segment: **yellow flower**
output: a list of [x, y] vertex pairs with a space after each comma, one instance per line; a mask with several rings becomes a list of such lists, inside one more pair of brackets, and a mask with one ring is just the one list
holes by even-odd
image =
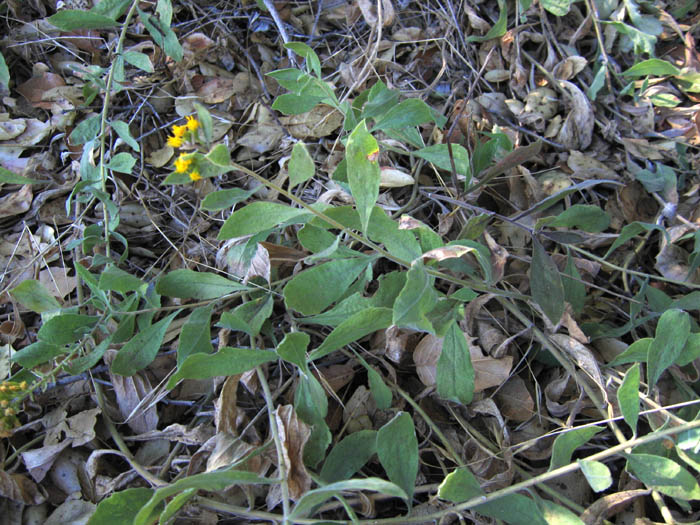
[[196, 181], [201, 179], [202, 178], [198, 172], [197, 170], [194, 170], [189, 173], [189, 176], [192, 181]]
[[181, 154], [174, 162], [175, 168], [175, 173], [185, 173], [191, 164], [193, 159], [185, 159], [185, 154]]
[[167, 141], [167, 145], [168, 145], [174, 148], [178, 148], [182, 146], [184, 140], [180, 137], [174, 136], [168, 136]]
[[187, 130], [187, 126], [185, 125], [173, 125], [172, 128], [173, 134], [175, 137], [182, 138]]
[[199, 122], [192, 116], [187, 116], [186, 119], [187, 121], [185, 125], [188, 130], [192, 132], [193, 132], [198, 129], [199, 125]]

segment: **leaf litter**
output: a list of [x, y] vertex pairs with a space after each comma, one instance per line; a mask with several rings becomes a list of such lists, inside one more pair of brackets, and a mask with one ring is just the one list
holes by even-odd
[[[698, 150], [700, 143], [700, 59], [693, 34], [698, 20], [688, 1], [656, 6], [631, 0], [479, 2], [332, 1], [317, 2], [135, 2], [121, 43], [118, 31], [131, 2], [8, 2], [7, 32], [0, 42], [0, 238], [2, 348], [14, 364], [1, 370], [0, 513], [7, 522], [100, 522], [100, 505], [145, 508], [149, 498], [165, 523], [207, 523], [233, 519], [383, 520], [450, 523], [454, 516], [515, 523], [518, 508], [529, 522], [599, 523], [697, 520], [699, 488], [691, 473], [699, 464], [696, 429], [674, 438], [673, 429], [694, 419], [700, 354], [695, 325], [670, 356], [663, 342], [676, 336], [658, 320], [665, 315], [695, 315], [700, 264]], [[574, 462], [638, 438], [638, 446], [589, 464], [613, 472], [614, 484], [604, 494], [590, 491], [581, 472], [542, 483], [556, 439], [591, 425], [602, 430], [568, 453]], [[53, 316], [102, 314], [98, 330], [65, 333], [69, 344], [55, 344], [36, 335]], [[223, 144], [227, 159], [208, 158], [210, 173], [182, 184], [163, 184], [178, 156], [211, 152]], [[630, 362], [654, 369], [652, 385], [642, 382], [633, 399], [617, 397]], [[168, 135], [189, 116], [203, 128], [181, 146], [168, 145]], [[314, 360], [312, 350], [349, 332], [363, 335]], [[469, 381], [445, 370], [442, 351], [474, 373]], [[643, 412], [633, 435], [620, 425], [627, 405]], [[129, 341], [170, 315], [156, 341]], [[98, 140], [107, 79], [113, 82], [103, 141]], [[236, 356], [235, 375], [216, 376], [223, 355]], [[282, 353], [280, 340], [299, 331], [309, 340]], [[503, 503], [463, 506], [463, 501], [497, 492]], [[348, 473], [338, 486], [322, 484], [321, 471]], [[192, 482], [192, 487], [170, 493], [164, 512], [158, 490]], [[353, 472], [338, 463], [336, 449], [350, 451]], [[109, 285], [109, 265], [129, 275]], [[280, 71], [305, 71], [302, 81], [281, 75]], [[356, 152], [348, 173], [345, 151]], [[211, 326], [200, 321], [209, 304]], [[356, 315], [373, 307], [378, 318]], [[377, 185], [378, 196], [357, 184]], [[342, 326], [347, 318], [367, 325]], [[352, 443], [372, 444], [360, 453]]]

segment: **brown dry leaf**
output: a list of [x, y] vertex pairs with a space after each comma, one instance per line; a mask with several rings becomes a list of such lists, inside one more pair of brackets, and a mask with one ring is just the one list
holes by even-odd
[[238, 421], [237, 391], [240, 378], [240, 374], [233, 376], [228, 376], [215, 403], [215, 410], [214, 417], [217, 433], [224, 432], [233, 436], [238, 436]]
[[603, 397], [603, 401], [607, 402], [607, 392], [605, 388], [605, 382], [596, 358], [590, 349], [572, 337], [564, 334], [555, 334], [550, 337], [558, 346], [566, 351], [586, 374], [599, 388]]
[[57, 507], [46, 520], [43, 525], [66, 525], [64, 524], [81, 525], [86, 524], [95, 511], [96, 505], [91, 502], [78, 499], [71, 499], [66, 501]]
[[6, 498], [12, 501], [22, 503], [26, 505], [38, 505], [46, 501], [47, 495], [44, 489], [34, 483], [28, 478], [21, 474], [9, 474], [0, 470], [0, 497]]
[[77, 285], [77, 278], [74, 276], [68, 276], [66, 272], [66, 268], [60, 267], [52, 266], [47, 268], [46, 268], [39, 273], [39, 280], [46, 290], [55, 297], [63, 299], [75, 289]]
[[586, 155], [576, 150], [571, 150], [567, 162], [568, 167], [573, 171], [574, 176], [585, 180], [592, 179], [597, 179], [620, 180], [620, 176], [613, 170], [592, 156]]
[[380, 174], [380, 187], [385, 188], [394, 188], [412, 185], [415, 183], [414, 177], [402, 170], [390, 167], [381, 167]]
[[284, 130], [274, 123], [268, 122], [264, 122], [257, 125], [250, 131], [237, 140], [238, 145], [246, 147], [256, 153], [264, 153], [277, 147], [284, 134]]
[[376, 413], [376, 405], [370, 391], [364, 385], [360, 385], [354, 392], [343, 408], [343, 420], [347, 425], [347, 432], [352, 433], [361, 430], [373, 428], [371, 417]]
[[163, 439], [188, 445], [201, 445], [210, 439], [215, 433], [215, 428], [208, 423], [204, 423], [191, 428], [181, 424], [172, 424], [162, 430], [155, 430], [141, 434], [129, 437], [129, 440], [136, 441], [148, 441], [158, 439]]
[[21, 188], [11, 193], [0, 199], [0, 218], [9, 217], [27, 212], [31, 207], [33, 196], [31, 185], [26, 185]]
[[196, 56], [194, 55], [200, 55], [215, 45], [214, 41], [202, 32], [195, 32], [188, 35], [181, 40], [184, 57], [188, 60], [190, 60]]
[[426, 252], [421, 256], [424, 262], [432, 260], [438, 261], [460, 257], [475, 250], [473, 248], [459, 245], [454, 245], [434, 249]]
[[647, 489], [639, 489], [635, 490], [629, 490], [603, 496], [597, 500], [582, 512], [580, 519], [587, 525], [602, 525], [603, 521], [625, 510], [636, 498], [648, 496], [651, 491]]
[[335, 109], [330, 106], [321, 104], [317, 106], [308, 112], [292, 116], [280, 117], [280, 122], [285, 125], [293, 137], [298, 139], [317, 138], [325, 137], [329, 135], [339, 128], [343, 121], [343, 115]]
[[571, 108], [561, 128], [556, 140], [569, 149], [584, 150], [591, 144], [595, 120], [592, 107], [586, 95], [575, 85], [567, 81], [562, 80], [560, 83], [561, 87], [567, 91], [570, 97]]
[[497, 392], [495, 398], [504, 417], [520, 422], [528, 421], [535, 413], [535, 403], [527, 388], [524, 380], [518, 376], [513, 376], [505, 382]]
[[46, 92], [56, 87], [65, 86], [66, 83], [62, 77], [56, 74], [47, 72], [41, 74], [34, 76], [25, 82], [17, 86], [16, 90], [21, 94], [35, 107], [50, 110], [53, 102], [43, 100]]
[[[488, 388], [501, 385], [508, 379], [512, 365], [513, 358], [509, 356], [499, 359], [484, 356], [480, 347], [472, 343], [476, 338], [471, 338], [466, 335], [475, 377], [474, 393], [480, 392]], [[442, 349], [443, 339], [428, 333], [416, 346], [413, 356], [417, 374], [425, 386], [433, 386], [436, 382], [436, 368]]]
[[622, 213], [626, 221], [630, 223], [637, 221], [646, 222], [651, 222], [656, 215], [658, 209], [658, 205], [654, 199], [647, 193], [642, 184], [637, 181], [633, 181], [622, 188], [617, 190], [617, 202]]
[[174, 149], [170, 146], [166, 145], [159, 149], [151, 151], [151, 153], [146, 156], [145, 160], [152, 166], [157, 168], [161, 168], [165, 166], [170, 160], [174, 154]]
[[38, 448], [25, 451], [21, 453], [23, 463], [31, 476], [37, 483], [42, 481], [61, 452], [70, 445], [70, 441], [65, 440], [60, 444], [46, 445]]
[[147, 377], [140, 373], [129, 376], [120, 376], [111, 372], [111, 364], [117, 353], [115, 350], [109, 350], [105, 353], [104, 360], [110, 367], [110, 375], [121, 416], [133, 431], [139, 434], [155, 430], [158, 423], [158, 414], [154, 403], [144, 409], [141, 402], [154, 391]]
[[234, 93], [234, 83], [232, 78], [214, 78], [201, 85], [196, 91], [196, 95], [202, 99], [205, 104], [215, 104], [223, 102], [229, 99]]
[[[290, 498], [295, 501], [299, 499], [311, 488], [312, 480], [303, 464], [303, 449], [311, 434], [310, 427], [298, 419], [292, 405], [279, 406], [275, 412], [275, 416], [283, 451], [283, 459], [287, 473], [287, 478]], [[268, 508], [273, 508], [278, 504], [269, 505], [277, 498], [268, 496], [267, 501]]]
[[403, 27], [392, 33], [391, 38], [396, 41], [403, 42], [411, 42], [419, 40], [423, 38], [423, 30], [418, 27]]
[[650, 143], [647, 139], [627, 138], [623, 137], [620, 139], [624, 146], [626, 151], [629, 155], [643, 159], [652, 160], [662, 160], [663, 158], [662, 150], [657, 143]]
[[581, 56], [570, 56], [558, 63], [553, 70], [553, 74], [555, 78], [563, 80], [569, 80], [585, 69], [588, 60]]
[[[357, 4], [367, 24], [372, 27], [376, 26], [379, 20], [379, 14], [377, 8], [377, 2], [370, 0], [357, 0]], [[394, 9], [391, 0], [381, 0], [381, 20], [384, 27], [390, 26], [393, 22], [395, 17]]]
[[257, 276], [264, 278], [267, 282], [271, 282], [271, 269], [270, 256], [266, 248], [260, 243], [258, 243], [255, 254], [251, 260], [243, 278], [243, 284], [247, 284], [250, 279]]
[[547, 408], [551, 415], [558, 417], [563, 417], [571, 413], [578, 402], [579, 391], [575, 386], [575, 382], [571, 380], [571, 374], [565, 373], [560, 377], [556, 378], [545, 386], [544, 393]]

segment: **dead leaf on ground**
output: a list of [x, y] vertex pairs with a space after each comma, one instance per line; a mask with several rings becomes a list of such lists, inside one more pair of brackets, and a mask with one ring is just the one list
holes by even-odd
[[310, 111], [302, 114], [284, 117], [280, 117], [280, 122], [284, 125], [294, 138], [300, 139], [317, 138], [325, 137], [329, 135], [339, 128], [343, 121], [343, 115], [335, 109], [330, 106], [321, 104], [317, 106]]
[[20, 474], [10, 474], [0, 470], [0, 496], [8, 499], [12, 501], [22, 503], [26, 505], [37, 505], [42, 503], [47, 500], [47, 495], [45, 491], [42, 487], [37, 485], [24, 475]]
[[584, 150], [591, 144], [595, 120], [593, 109], [588, 98], [585, 93], [574, 84], [570, 82], [562, 80], [560, 83], [561, 87], [567, 91], [570, 97], [568, 102], [571, 106], [557, 137], [557, 141], [569, 149]]

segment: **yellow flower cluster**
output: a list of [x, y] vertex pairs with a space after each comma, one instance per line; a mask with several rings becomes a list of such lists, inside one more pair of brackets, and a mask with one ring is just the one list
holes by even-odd
[[9, 437], [13, 429], [20, 425], [17, 415], [18, 411], [16, 407], [12, 406], [18, 396], [23, 392], [28, 391], [28, 383], [25, 381], [20, 382], [6, 381], [0, 384], [0, 437]]
[[[185, 141], [194, 136], [200, 124], [193, 116], [187, 116], [185, 125], [172, 125], [172, 135], [167, 137], [167, 144], [174, 148], [178, 148], [182, 146]], [[189, 154], [181, 153], [174, 163], [175, 167], [175, 173], [187, 173], [193, 161]], [[189, 177], [192, 181], [196, 181], [202, 178], [197, 170], [195, 169], [189, 171]]]

